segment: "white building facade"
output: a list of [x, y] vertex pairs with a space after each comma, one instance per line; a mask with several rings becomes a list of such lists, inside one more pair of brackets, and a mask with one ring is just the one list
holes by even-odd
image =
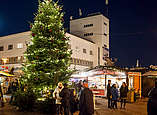
[[[66, 32], [66, 36], [70, 38], [69, 42], [70, 46], [70, 48], [72, 51], [71, 62], [71, 66], [69, 67], [73, 69], [82, 70], [87, 68], [91, 68], [100, 65], [104, 65], [104, 61], [103, 58], [105, 55], [109, 56], [109, 50], [105, 50], [105, 49], [109, 49], [109, 34], [108, 36], [109, 30], [109, 26], [108, 28], [109, 22], [107, 18], [106, 18], [102, 15], [94, 15], [96, 16], [91, 16], [84, 18], [73, 20], [70, 22], [70, 26], [71, 34], [67, 33]], [[31, 33], [29, 30], [28, 32], [24, 32], [10, 35], [6, 36], [0, 37], [0, 67], [5, 65], [6, 66], [13, 66], [16, 68], [20, 68], [22, 63], [24, 62], [24, 52], [26, 51], [27, 45], [25, 45], [31, 43]], [[89, 35], [90, 31], [92, 33], [93, 31], [93, 35]], [[80, 34], [77, 33], [77, 29], [79, 31], [80, 29]], [[79, 23], [83, 23], [80, 26]], [[89, 25], [93, 23], [93, 28], [92, 25]], [[90, 26], [92, 27], [86, 27], [86, 26]], [[106, 32], [106, 35], [103, 33]], [[83, 27], [83, 28], [80, 27], [84, 26]]]

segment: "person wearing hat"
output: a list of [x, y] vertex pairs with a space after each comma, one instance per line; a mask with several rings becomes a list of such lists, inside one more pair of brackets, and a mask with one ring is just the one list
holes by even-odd
[[61, 102], [64, 108], [64, 115], [69, 115], [70, 111], [70, 89], [69, 91], [68, 86], [65, 82], [63, 90], [61, 91], [59, 95], [61, 96], [59, 97], [63, 97], [62, 98]]
[[147, 105], [147, 109], [148, 115], [156, 115], [157, 105], [157, 78], [155, 81], [155, 87], [151, 90], [149, 94], [148, 93], [149, 99]]
[[56, 100], [57, 109], [56, 107], [57, 111], [57, 115], [62, 114], [60, 115], [64, 114], [62, 113], [63, 111], [61, 103], [61, 99], [62, 99], [59, 95], [60, 91], [61, 92], [63, 88], [63, 86], [61, 82], [59, 82], [57, 87], [53, 93], [53, 96]]
[[88, 83], [89, 82], [85, 81], [83, 83], [84, 88], [81, 93], [79, 107], [80, 111], [79, 115], [90, 115], [94, 114], [94, 108], [93, 95], [92, 91], [88, 88]]

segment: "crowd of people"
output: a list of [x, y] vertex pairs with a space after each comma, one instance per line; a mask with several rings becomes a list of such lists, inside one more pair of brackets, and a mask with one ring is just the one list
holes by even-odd
[[120, 97], [118, 91], [118, 90], [116, 86], [116, 84], [113, 84], [111, 87], [111, 80], [108, 80], [107, 91], [108, 106], [108, 108], [113, 109], [117, 109], [118, 107], [117, 106], [117, 102], [120, 101], [121, 103], [121, 107], [119, 108], [124, 109], [125, 109], [126, 105], [127, 94], [128, 92], [128, 88], [125, 82], [123, 82], [121, 87], [120, 88]]
[[69, 114], [73, 115], [73, 113], [79, 110], [79, 115], [92, 115], [94, 114], [94, 110], [93, 95], [92, 91], [88, 88], [88, 84], [87, 81], [84, 81], [82, 86], [80, 83], [77, 85], [79, 89], [79, 92], [77, 96], [76, 94], [76, 90], [74, 89], [69, 89], [67, 84], [62, 85], [62, 83], [58, 83], [58, 85], [53, 94], [55, 99], [56, 99], [57, 111], [57, 115], [61, 114], [62, 115], [64, 111], [64, 115], [69, 115]]
[[11, 104], [14, 98], [14, 94], [17, 90], [19, 86], [18, 80], [16, 79], [8, 80], [7, 78], [2, 85], [0, 82], [0, 104], [2, 108], [4, 105], [4, 95], [10, 95], [11, 97], [9, 103]]
[[[88, 88], [88, 82], [86, 81], [80, 81], [78, 84], [72, 83], [72, 87], [74, 88], [68, 88], [68, 84], [59, 82], [57, 87], [56, 88], [53, 93], [53, 96], [56, 100], [56, 107], [57, 115], [61, 114], [62, 115], [72, 115], [77, 111], [79, 111], [79, 115], [93, 115], [94, 113], [94, 108], [93, 95], [92, 91]], [[124, 81], [119, 89], [118, 87], [117, 89], [117, 85], [111, 83], [111, 80], [108, 80], [107, 90], [108, 108], [111, 109], [118, 109], [117, 104], [119, 101], [120, 103], [120, 109], [126, 109], [126, 103], [128, 91], [128, 87], [126, 83]], [[6, 94], [10, 94], [11, 98], [9, 103], [11, 104], [14, 98], [14, 94], [17, 90], [19, 86], [18, 80], [16, 79], [13, 80], [9, 82], [6, 80], [8, 87], [4, 87], [4, 83], [3, 85], [0, 85], [0, 104], [2, 108], [4, 106], [4, 102], [3, 95]], [[155, 115], [157, 107], [156, 104], [157, 106], [157, 81], [156, 79], [155, 86], [151, 91], [150, 90], [148, 104], [147, 109], [148, 111], [148, 115]]]

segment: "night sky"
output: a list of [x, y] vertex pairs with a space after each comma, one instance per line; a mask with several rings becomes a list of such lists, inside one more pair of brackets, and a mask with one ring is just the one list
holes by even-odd
[[[117, 64], [124, 67], [128, 66], [132, 67], [136, 65], [136, 60], [139, 59], [141, 66], [147, 66], [152, 64], [157, 65], [157, 35], [157, 1], [155, 0], [109, 0], [109, 8], [110, 30], [110, 57], [114, 58], [118, 58]], [[0, 0], [0, 36], [2, 36], [20, 32], [29, 31], [29, 22], [33, 22], [34, 13], [37, 12], [38, 0]], [[72, 16], [77, 19], [78, 15], [78, 9], [81, 8], [84, 16], [90, 13], [99, 12], [103, 13], [105, 16], [106, 8], [105, 4], [105, 0], [60, 0], [60, 4], [64, 5], [65, 18], [65, 27], [68, 28], [69, 22], [69, 17]]]

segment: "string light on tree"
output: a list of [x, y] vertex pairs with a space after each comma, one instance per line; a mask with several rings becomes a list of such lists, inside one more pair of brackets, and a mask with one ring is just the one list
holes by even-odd
[[63, 13], [61, 12], [62, 6], [59, 6], [58, 3], [51, 0], [43, 0], [43, 2], [39, 1], [39, 5], [37, 13], [36, 12], [34, 23], [30, 24], [30, 28], [32, 33], [31, 36], [32, 44], [28, 45], [26, 53], [25, 52], [26, 58], [26, 62], [24, 68], [24, 72], [25, 74], [22, 79], [25, 85], [26, 84], [28, 85], [26, 86], [31, 86], [38, 96], [42, 96], [40, 92], [43, 92], [45, 88], [46, 89], [53, 89], [57, 84], [59, 81], [66, 82], [69, 78], [70, 73], [71, 75], [71, 70], [67, 69], [70, 65], [71, 50], [70, 52], [68, 49], [68, 38], [66, 38], [65, 33], [63, 27]]

